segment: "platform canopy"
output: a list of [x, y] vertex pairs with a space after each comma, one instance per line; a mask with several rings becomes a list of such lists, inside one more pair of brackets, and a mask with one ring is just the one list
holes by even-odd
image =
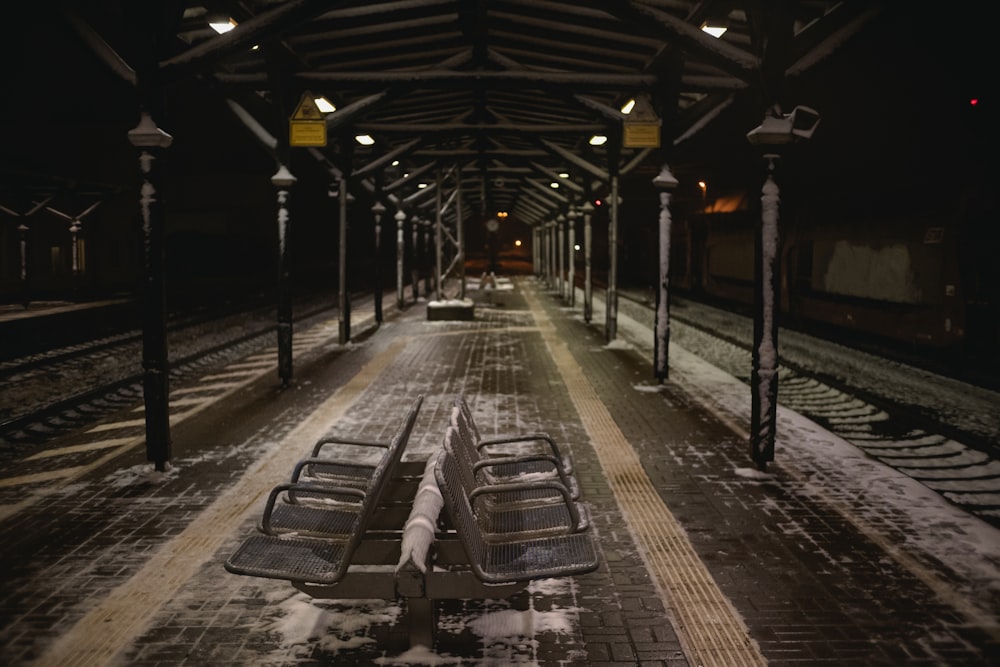
[[[127, 85], [169, 87], [179, 82], [203, 86], [205, 94], [222, 96], [235, 114], [279, 160], [287, 150], [308, 150], [334, 172], [350, 170], [356, 187], [378, 178], [388, 194], [417, 206], [433, 204], [416, 187], [444, 168], [459, 174], [466, 206], [487, 213], [503, 211], [530, 224], [539, 224], [589, 193], [595, 182], [607, 182], [608, 172], [626, 172], [664, 150], [683, 160], [685, 143], [712, 128], [714, 119], [742, 100], [760, 105], [781, 97], [781, 81], [804, 77], [882, 14], [880, 2], [615, 0], [251, 0], [229, 1], [185, 0], [152, 3], [106, 0], [99, 2], [66, 2], [60, 11], [79, 37]], [[293, 137], [327, 137], [326, 146], [288, 147], [289, 123], [304, 95], [328, 100], [337, 110], [324, 113], [325, 133], [292, 131]], [[375, 140], [365, 149], [351, 145], [360, 134]], [[639, 100], [634, 116], [621, 111], [630, 100]], [[608, 138], [604, 144], [590, 143], [595, 136]], [[744, 129], [757, 125], [759, 113]], [[406, 168], [392, 171], [396, 160]]]

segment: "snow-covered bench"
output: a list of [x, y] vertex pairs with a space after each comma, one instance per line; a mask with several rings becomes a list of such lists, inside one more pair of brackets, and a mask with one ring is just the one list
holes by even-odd
[[[372, 466], [367, 475], [346, 474], [312, 478], [307, 482], [301, 481], [301, 465], [294, 468], [293, 481], [276, 486], [269, 494], [258, 532], [247, 537], [225, 562], [225, 569], [236, 574], [332, 585], [344, 576], [376, 513], [389, 480], [394, 476], [423, 400], [420, 395], [411, 405], [377, 463]], [[324, 466], [327, 471], [346, 467], [352, 462], [347, 459], [319, 458], [312, 456], [316, 466]], [[383, 447], [375, 442], [368, 445]], [[286, 500], [278, 502], [283, 494]]]

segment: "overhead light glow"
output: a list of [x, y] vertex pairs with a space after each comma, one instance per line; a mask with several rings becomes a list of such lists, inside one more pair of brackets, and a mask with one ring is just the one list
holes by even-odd
[[727, 33], [727, 28], [722, 26], [713, 26], [706, 24], [700, 29], [705, 32], [716, 38], [720, 38], [726, 31]]
[[522, 245], [522, 241], [520, 239], [516, 239], [514, 243], [515, 247], [519, 247]]
[[400, 165], [399, 160], [394, 160], [391, 162], [391, 166], [395, 167]]
[[560, 186], [558, 182], [551, 182], [550, 185], [550, 187], [554, 189], [558, 189]]
[[321, 96], [322, 97], [313, 98], [319, 110], [323, 113], [331, 113], [336, 111], [336, 107], [325, 98]]
[[635, 98], [628, 100], [621, 108], [621, 112], [626, 115], [631, 112], [635, 105]]
[[425, 183], [419, 183], [417, 187], [419, 188], [417, 189], [423, 189], [429, 186]]
[[605, 144], [608, 140], [607, 136], [601, 135], [593, 135], [589, 141], [590, 145], [596, 146], [600, 146]]
[[360, 144], [366, 146], [374, 145], [375, 141], [371, 136], [366, 134], [356, 135], [355, 140]]
[[210, 27], [218, 33], [223, 34], [230, 31], [237, 26], [236, 21], [229, 17], [228, 21], [217, 21], [209, 23]]
[[569, 173], [567, 172], [561, 172], [557, 175], [561, 178], [569, 178]]

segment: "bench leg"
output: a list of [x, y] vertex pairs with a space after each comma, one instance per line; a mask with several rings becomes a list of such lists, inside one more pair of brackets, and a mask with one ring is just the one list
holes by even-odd
[[409, 621], [409, 632], [410, 646], [423, 645], [429, 649], [433, 649], [434, 641], [435, 613], [433, 599], [419, 597], [407, 598]]

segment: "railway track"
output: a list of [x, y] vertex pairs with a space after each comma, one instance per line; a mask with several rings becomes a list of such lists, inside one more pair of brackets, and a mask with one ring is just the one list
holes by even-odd
[[[20, 457], [29, 449], [40, 446], [53, 437], [91, 423], [105, 415], [142, 400], [142, 332], [128, 331], [89, 341], [74, 343], [55, 350], [6, 361], [0, 365], [0, 383], [5, 389], [0, 395], [0, 465], [10, 457]], [[223, 365], [275, 343], [275, 308], [256, 305], [212, 317], [196, 316], [178, 318], [168, 325], [168, 348], [170, 352], [170, 383], [176, 385], [198, 373]], [[336, 313], [336, 299], [328, 294], [300, 299], [293, 309], [295, 327], [303, 327], [316, 320]]]
[[[1000, 528], [1000, 396], [997, 392], [851, 349], [830, 341], [783, 329], [779, 335], [779, 403], [825, 427], [871, 456], [923, 483], [966, 511]], [[749, 384], [751, 368], [752, 322], [749, 318], [683, 298], [671, 307], [671, 341]], [[641, 323], [652, 323], [653, 307], [646, 295], [621, 292], [618, 311]]]

